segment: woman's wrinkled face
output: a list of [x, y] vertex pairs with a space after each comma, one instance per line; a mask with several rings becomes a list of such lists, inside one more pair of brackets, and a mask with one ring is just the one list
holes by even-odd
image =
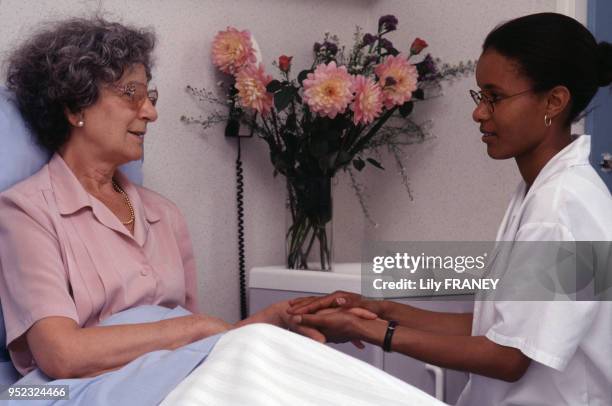
[[490, 157], [496, 159], [502, 159], [515, 158], [531, 152], [542, 142], [546, 134], [544, 121], [547, 105], [547, 99], [544, 95], [531, 91], [533, 83], [521, 73], [516, 62], [502, 55], [493, 49], [489, 49], [482, 54], [478, 62], [476, 72], [476, 81], [483, 95], [493, 102], [493, 112], [488, 104], [484, 100], [477, 106], [473, 113], [473, 120], [479, 123], [483, 141], [487, 146], [487, 152]]
[[120, 164], [141, 159], [143, 154], [143, 144], [148, 123], [156, 120], [158, 115], [153, 100], [149, 98], [146, 91], [148, 84], [145, 68], [142, 64], [137, 64], [125, 71], [119, 81], [112, 85], [101, 85], [98, 101], [83, 111], [83, 117], [85, 124], [82, 129], [89, 142], [96, 150], [96, 155], [105, 161]]

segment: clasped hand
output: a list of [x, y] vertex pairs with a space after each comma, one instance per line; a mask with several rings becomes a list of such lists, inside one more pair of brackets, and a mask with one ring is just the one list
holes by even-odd
[[294, 331], [303, 333], [303, 329], [310, 329], [308, 333], [314, 330], [323, 335], [326, 342], [342, 343], [350, 341], [358, 348], [364, 348], [362, 341], [367, 340], [369, 327], [373, 323], [386, 323], [380, 317], [382, 312], [378, 302], [363, 300], [361, 296], [352, 292], [337, 291], [331, 294], [320, 297], [304, 297], [295, 299], [288, 302], [289, 306], [286, 310], [290, 316], [289, 321]]

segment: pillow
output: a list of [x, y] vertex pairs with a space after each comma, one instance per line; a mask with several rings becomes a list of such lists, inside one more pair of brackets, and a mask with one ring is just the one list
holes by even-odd
[[[14, 96], [9, 90], [0, 85], [0, 192], [5, 190], [36, 172], [47, 163], [51, 156], [48, 152], [38, 145], [23, 120], [15, 103]], [[15, 378], [20, 376], [12, 366], [6, 346], [6, 337], [3, 318], [0, 310], [0, 387], [13, 383]], [[120, 167], [121, 171], [133, 182], [141, 185], [143, 180], [142, 161], [134, 161]]]
[[26, 127], [15, 104], [11, 93], [5, 87], [0, 87], [0, 192], [8, 188], [38, 171], [50, 159], [50, 154], [37, 145], [33, 137]]

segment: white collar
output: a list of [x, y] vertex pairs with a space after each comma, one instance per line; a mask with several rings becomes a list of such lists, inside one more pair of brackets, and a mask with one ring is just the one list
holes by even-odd
[[535, 190], [544, 183], [552, 176], [564, 170], [574, 166], [589, 164], [589, 159], [591, 144], [591, 139], [590, 135], [572, 135], [573, 141], [549, 160], [540, 171], [533, 183], [527, 195], [531, 194]]
[[573, 136], [574, 140], [549, 160], [541, 170], [537, 176], [529, 191], [525, 193], [527, 186], [525, 181], [521, 180], [513, 196], [498, 230], [496, 240], [498, 241], [507, 239], [507, 235], [514, 235], [518, 213], [521, 213], [528, 198], [532, 195], [553, 176], [571, 167], [584, 164], [589, 165], [589, 160], [591, 140], [590, 135], [582, 135], [580, 136]]

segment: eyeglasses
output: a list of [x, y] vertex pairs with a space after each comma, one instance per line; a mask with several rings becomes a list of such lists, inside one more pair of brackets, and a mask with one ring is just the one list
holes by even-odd
[[116, 91], [119, 95], [128, 99], [132, 107], [136, 110], [140, 109], [143, 105], [147, 97], [153, 106], [156, 105], [158, 98], [158, 93], [157, 89], [148, 89], [146, 85], [140, 82], [129, 82], [123, 86], [119, 85], [111, 85], [110, 88]]
[[491, 97], [486, 95], [481, 91], [477, 91], [471, 90], [469, 91], [472, 98], [476, 105], [479, 106], [483, 101], [491, 114], [494, 112], [494, 108], [495, 104], [504, 100], [517, 96], [525, 94], [534, 90], [535, 89], [528, 89], [526, 90], [512, 95], [504, 96], [497, 96]]

